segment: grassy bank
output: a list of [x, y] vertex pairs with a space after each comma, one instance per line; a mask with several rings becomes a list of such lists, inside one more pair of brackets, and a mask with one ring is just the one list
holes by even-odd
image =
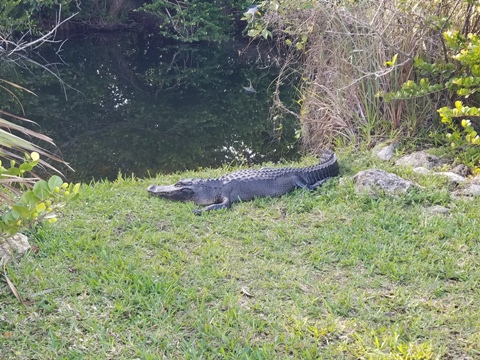
[[[35, 303], [30, 306], [20, 305], [4, 283], [0, 283], [0, 357], [25, 359], [76, 358], [145, 359], [168, 358], [229, 358], [252, 359], [295, 358], [309, 359], [330, 358], [418, 359], [475, 357], [480, 355], [479, 269], [480, 209], [471, 202], [454, 201], [449, 198], [447, 183], [441, 179], [417, 175], [407, 171], [399, 174], [412, 179], [426, 187], [398, 197], [382, 195], [375, 199], [354, 192], [353, 183], [348, 176], [375, 163], [370, 159], [344, 154], [341, 159], [343, 181], [333, 180], [315, 192], [297, 191], [282, 197], [235, 204], [232, 209], [196, 216], [192, 214], [193, 204], [176, 203], [148, 196], [145, 188], [152, 183], [171, 183], [181, 177], [221, 175], [225, 169], [158, 177], [148, 181], [127, 179], [84, 186], [80, 200], [66, 208], [59, 222], [39, 229], [31, 240], [38, 248], [7, 268], [9, 277], [23, 296]], [[427, 208], [435, 204], [449, 206], [452, 216], [429, 214]], [[314, 163], [315, 159], [307, 159], [303, 165]]]

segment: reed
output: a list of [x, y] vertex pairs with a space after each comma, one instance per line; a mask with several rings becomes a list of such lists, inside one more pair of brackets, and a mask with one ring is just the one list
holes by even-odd
[[[379, 94], [395, 91], [406, 81], [415, 78], [414, 60], [417, 56], [430, 61], [448, 61], [443, 44], [442, 32], [450, 28], [462, 28], [466, 31], [477, 31], [479, 22], [475, 7], [465, 1], [447, 1], [437, 2], [386, 0], [380, 2], [371, 0], [359, 1], [316, 2], [309, 5], [305, 2], [287, 0], [276, 10], [271, 7], [263, 19], [264, 25], [270, 27], [278, 45], [286, 53], [285, 62], [277, 82], [277, 93], [282, 84], [295, 73], [300, 80], [299, 91], [301, 110], [297, 115], [302, 125], [303, 144], [309, 150], [316, 151], [340, 138], [347, 142], [364, 142], [368, 145], [373, 145], [377, 138], [408, 136], [417, 136], [431, 127], [437, 118], [436, 111], [440, 102], [448, 101], [444, 94], [405, 100], [385, 101]], [[287, 110], [277, 95], [275, 106]]]

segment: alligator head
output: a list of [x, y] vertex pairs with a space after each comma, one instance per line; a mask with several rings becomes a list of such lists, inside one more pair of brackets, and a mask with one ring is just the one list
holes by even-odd
[[172, 185], [168, 185], [164, 186], [153, 185], [149, 186], [147, 190], [150, 194], [165, 198], [172, 200], [181, 201], [193, 201], [198, 187], [196, 179], [183, 179]]
[[150, 194], [172, 200], [181, 201], [191, 201], [199, 205], [208, 205], [216, 203], [223, 197], [219, 195], [219, 186], [222, 182], [217, 179], [183, 179], [172, 185], [161, 186], [153, 185], [149, 186], [147, 190]]

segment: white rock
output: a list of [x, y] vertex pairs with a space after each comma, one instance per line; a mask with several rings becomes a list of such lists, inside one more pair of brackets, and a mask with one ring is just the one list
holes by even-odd
[[453, 196], [457, 198], [473, 197], [480, 196], [480, 185], [476, 184], [469, 184], [464, 188], [456, 191], [452, 193]]
[[394, 174], [385, 172], [384, 170], [370, 169], [358, 173], [354, 176], [355, 186], [355, 190], [359, 192], [367, 190], [375, 192], [376, 188], [380, 188], [386, 192], [392, 194], [405, 193], [410, 187], [418, 185], [409, 180], [406, 180]]
[[390, 144], [386, 143], [382, 143], [374, 147], [372, 151], [374, 155], [375, 155], [382, 160], [387, 161], [391, 159], [394, 156], [395, 150], [398, 146], [399, 145], [395, 142], [394, 142]]
[[467, 181], [468, 180], [464, 177], [452, 172], [434, 172], [433, 174], [447, 177], [451, 182], [458, 183], [463, 183]]
[[424, 167], [416, 167], [412, 170], [416, 173], [421, 174], [430, 174], [431, 172], [430, 170]]
[[448, 215], [446, 216], [450, 215], [450, 210], [447, 208], [439, 205], [435, 205], [435, 206], [430, 207], [427, 209], [430, 214], [435, 215], [437, 214]]
[[15, 253], [21, 254], [25, 252], [30, 249], [30, 245], [28, 241], [28, 237], [22, 234], [17, 234], [11, 237], [0, 241], [0, 266], [5, 264], [12, 259]]
[[409, 166], [413, 168], [422, 167], [429, 169], [431, 169], [439, 165], [441, 161], [438, 157], [429, 154], [424, 151], [418, 151], [405, 156], [397, 160], [395, 164], [398, 166]]

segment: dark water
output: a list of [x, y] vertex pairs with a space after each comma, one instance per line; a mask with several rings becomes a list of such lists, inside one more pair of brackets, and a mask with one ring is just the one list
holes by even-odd
[[[260, 55], [254, 47], [241, 54], [245, 44], [227, 44], [220, 46], [205, 44], [175, 44], [145, 33], [119, 33], [107, 35], [71, 38], [64, 43], [42, 48], [41, 56], [48, 62], [53, 73], [36, 68], [16, 69], [13, 80], [36, 93], [38, 97], [22, 94], [21, 100], [27, 117], [39, 123], [42, 131], [54, 139], [63, 156], [76, 171], [67, 173], [69, 180], [82, 180], [116, 178], [119, 172], [127, 175], [134, 174], [138, 177], [238, 162], [257, 163], [295, 157], [297, 153], [295, 145], [295, 122], [284, 115], [277, 116], [275, 123], [268, 120], [273, 88], [271, 84], [277, 73], [270, 56]], [[247, 94], [241, 87], [249, 85], [249, 78], [257, 93]], [[286, 98], [295, 97], [290, 85], [281, 91]]]

